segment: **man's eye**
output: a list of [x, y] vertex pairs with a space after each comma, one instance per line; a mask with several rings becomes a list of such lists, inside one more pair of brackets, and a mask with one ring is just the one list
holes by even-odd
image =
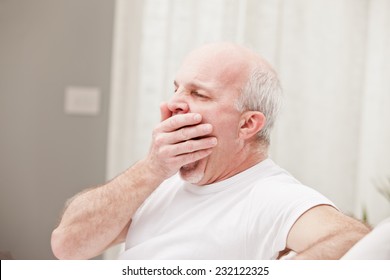
[[197, 97], [203, 98], [207, 98], [207, 96], [203, 95], [196, 91], [192, 91], [191, 93], [193, 93], [191, 94]]

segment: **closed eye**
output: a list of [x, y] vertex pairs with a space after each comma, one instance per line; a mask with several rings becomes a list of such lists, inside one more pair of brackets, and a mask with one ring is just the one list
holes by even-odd
[[199, 93], [200, 92], [194, 91], [193, 91], [190, 93], [194, 96], [201, 98], [208, 98], [208, 97], [204, 95]]

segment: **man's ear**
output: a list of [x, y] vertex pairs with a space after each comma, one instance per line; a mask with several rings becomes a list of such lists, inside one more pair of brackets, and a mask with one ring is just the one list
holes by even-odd
[[264, 126], [266, 122], [266, 118], [265, 118], [264, 114], [258, 111], [247, 111], [243, 113], [242, 114], [240, 120], [239, 134], [240, 138], [244, 139], [245, 140], [250, 138], [257, 134]]

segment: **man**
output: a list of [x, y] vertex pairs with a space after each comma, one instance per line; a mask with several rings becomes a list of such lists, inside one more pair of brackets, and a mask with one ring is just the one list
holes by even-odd
[[131, 259], [275, 259], [292, 250], [298, 259], [338, 259], [369, 230], [364, 225], [340, 213], [329, 200], [313, 190], [302, 185], [268, 158], [269, 137], [280, 103], [280, 88], [276, 74], [268, 63], [251, 51], [243, 47], [228, 43], [218, 43], [204, 46], [190, 53], [185, 60], [174, 81], [175, 92], [169, 102], [161, 106], [161, 123], [154, 129], [151, 147], [146, 157], [105, 185], [81, 193], [68, 203], [60, 224], [52, 233], [52, 250], [59, 259], [87, 259], [96, 256], [112, 245], [126, 240], [126, 250], [121, 257]]

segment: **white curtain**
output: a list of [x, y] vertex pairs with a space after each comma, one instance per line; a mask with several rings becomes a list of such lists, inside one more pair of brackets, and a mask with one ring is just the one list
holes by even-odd
[[369, 221], [372, 225], [390, 215], [390, 204], [376, 189], [375, 183], [390, 176], [390, 1], [383, 0], [187, 0], [117, 0], [113, 61], [107, 177], [111, 178], [145, 155], [149, 147], [151, 132], [159, 120], [159, 103], [172, 95], [172, 80], [182, 58], [190, 50], [206, 42], [217, 41], [232, 41], [247, 45], [260, 53], [271, 62], [279, 73], [285, 95], [284, 109], [272, 137], [271, 157], [280, 165], [288, 170], [302, 182], [320, 191], [334, 201], [342, 211], [361, 219], [363, 208], [367, 210]]

